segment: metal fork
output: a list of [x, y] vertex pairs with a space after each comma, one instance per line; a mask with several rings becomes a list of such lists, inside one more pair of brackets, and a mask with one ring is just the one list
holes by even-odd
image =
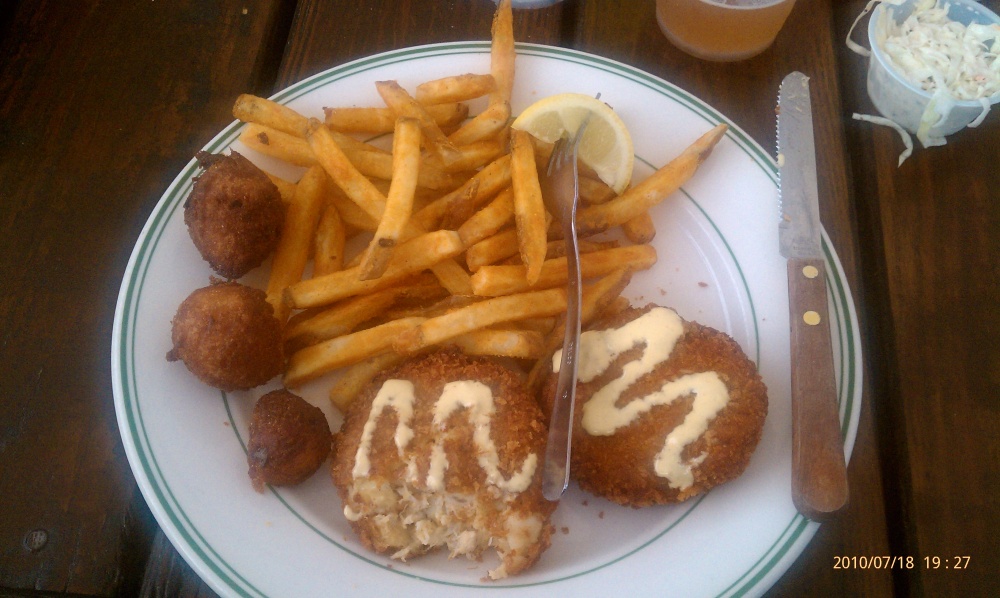
[[590, 118], [584, 120], [572, 140], [565, 136], [555, 144], [543, 182], [543, 197], [547, 207], [560, 221], [565, 242], [568, 271], [568, 290], [564, 340], [556, 393], [551, 414], [543, 470], [543, 495], [550, 501], [558, 500], [568, 485], [579, 344], [580, 330], [581, 278], [575, 219], [579, 194], [577, 159], [579, 142]]

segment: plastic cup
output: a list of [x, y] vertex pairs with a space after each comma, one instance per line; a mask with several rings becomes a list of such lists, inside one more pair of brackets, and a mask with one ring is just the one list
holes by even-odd
[[[873, 11], [868, 28], [868, 39], [872, 53], [867, 78], [868, 93], [877, 110], [885, 117], [895, 122], [911, 133], [917, 133], [921, 118], [934, 93], [922, 89], [919, 85], [909, 82], [894, 70], [877, 40], [878, 20], [886, 17], [886, 10], [890, 10], [888, 17], [901, 24], [913, 11], [915, 0], [909, 0], [898, 6], [890, 7], [880, 4]], [[950, 114], [941, 122], [930, 128], [928, 137], [945, 137], [963, 129], [982, 113], [983, 107], [979, 101], [956, 100]], [[948, 18], [966, 25], [974, 22], [983, 24], [1000, 23], [1000, 17], [978, 3], [968, 0], [948, 0]], [[1000, 102], [1000, 93], [990, 98], [991, 105]]]
[[795, 0], [656, 0], [656, 14], [660, 28], [671, 43], [686, 53], [702, 59], [722, 62], [748, 59], [761, 53], [771, 45], [795, 4]]

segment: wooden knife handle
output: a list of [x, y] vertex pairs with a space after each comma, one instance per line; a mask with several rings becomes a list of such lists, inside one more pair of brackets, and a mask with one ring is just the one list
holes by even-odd
[[792, 495], [797, 510], [809, 519], [822, 520], [839, 511], [848, 501], [848, 486], [834, 372], [824, 261], [820, 259], [788, 259], [793, 436]]

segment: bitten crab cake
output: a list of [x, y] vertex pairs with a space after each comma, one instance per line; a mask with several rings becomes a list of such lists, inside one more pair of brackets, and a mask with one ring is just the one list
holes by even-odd
[[[669, 308], [650, 305], [643, 308], [630, 308], [596, 324], [581, 337], [571, 472], [581, 488], [620, 504], [635, 507], [684, 501], [743, 474], [760, 438], [768, 406], [767, 392], [755, 365], [730, 336], [698, 323], [686, 321]], [[544, 396], [553, 397], [557, 374], [551, 375]], [[560, 356], [557, 352], [552, 364], [558, 364]]]
[[366, 548], [403, 560], [445, 547], [453, 558], [461, 555], [477, 560], [488, 549], [495, 550], [501, 564], [488, 572], [489, 579], [500, 579], [529, 568], [549, 545], [552, 529], [549, 517], [556, 506], [541, 495], [541, 468], [546, 432], [540, 409], [516, 373], [492, 360], [467, 356], [456, 351], [441, 351], [412, 359], [375, 379], [349, 406], [341, 431], [335, 436], [332, 476], [343, 503], [344, 514]]

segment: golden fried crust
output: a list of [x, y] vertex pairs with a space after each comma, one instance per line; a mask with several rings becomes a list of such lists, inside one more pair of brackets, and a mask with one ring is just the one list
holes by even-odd
[[200, 152], [197, 157], [205, 170], [195, 181], [193, 189], [184, 206], [184, 219], [193, 242], [203, 257], [219, 275], [232, 279], [239, 278], [262, 263], [276, 248], [284, 221], [285, 211], [277, 188], [263, 172], [236, 151], [227, 156]]
[[267, 302], [263, 291], [234, 282], [215, 282], [209, 286], [196, 290], [181, 303], [172, 322], [172, 348], [167, 355], [168, 361], [182, 360], [189, 370], [205, 383], [225, 391], [246, 390], [267, 382], [282, 372], [284, 368], [281, 325], [274, 315], [272, 306]]
[[310, 404], [302, 398], [286, 390], [282, 389], [270, 392], [261, 397], [254, 406], [249, 426], [248, 453], [248, 473], [255, 489], [262, 493], [265, 485], [284, 486], [296, 485], [304, 481], [317, 471], [330, 453], [332, 437], [328, 422], [321, 409]]
[[[334, 438], [332, 477], [344, 504], [358, 511], [372, 508], [357, 495], [359, 481], [353, 477], [355, 459], [374, 398], [387, 379], [403, 379], [413, 382], [415, 399], [412, 426], [414, 435], [402, 456], [397, 449], [394, 436], [398, 419], [395, 410], [386, 409], [378, 420], [372, 440], [370, 456], [371, 468], [363, 482], [393, 489], [395, 496], [415, 496], [435, 502], [435, 494], [445, 500], [472, 501], [477, 509], [475, 526], [496, 538], [509, 534], [508, 523], [511, 518], [534, 517], [543, 522], [538, 538], [509, 559], [505, 574], [513, 574], [531, 565], [549, 544], [551, 529], [548, 519], [555, 506], [541, 495], [541, 468], [546, 432], [538, 405], [516, 373], [488, 358], [470, 357], [453, 350], [444, 350], [410, 360], [379, 376], [351, 403], [340, 431]], [[446, 383], [465, 380], [479, 381], [491, 388], [496, 410], [491, 420], [491, 435], [499, 454], [499, 470], [505, 479], [511, 479], [531, 453], [537, 455], [538, 465], [528, 489], [513, 496], [505, 495], [490, 484], [478, 460], [467, 409], [458, 409], [449, 417], [443, 430], [436, 429], [433, 423], [434, 407]], [[365, 546], [374, 551], [391, 553], [400, 550], [373, 522], [374, 517], [367, 516], [350, 523]], [[444, 490], [435, 492], [426, 485], [432, 447], [443, 433], [448, 465], [444, 477]], [[418, 475], [407, 475], [407, 459], [415, 459]], [[435, 547], [431, 546], [422, 549], [408, 548], [404, 558]], [[484, 546], [472, 553], [461, 553], [476, 558]]]
[[[693, 468], [694, 483], [683, 489], [671, 488], [665, 478], [656, 475], [653, 464], [658, 453], [663, 449], [666, 436], [684, 420], [694, 400], [690, 396], [666, 405], [659, 405], [610, 436], [591, 436], [582, 427], [582, 406], [597, 390], [620, 375], [623, 365], [640, 357], [643, 348], [632, 349], [618, 357], [604, 374], [589, 382], [578, 384], [571, 472], [581, 488], [623, 505], [638, 507], [682, 501], [739, 476], [746, 468], [760, 438], [768, 406], [766, 389], [754, 364], [728, 335], [703, 325], [684, 321], [684, 332], [669, 359], [641, 378], [622, 395], [619, 405], [654, 392], [666, 382], [688, 374], [716, 371], [729, 390], [730, 400], [710, 423], [707, 432], [682, 452], [684, 461], [706, 454], [705, 460]], [[632, 308], [608, 320], [596, 323], [592, 329], [601, 330], [620, 327], [657, 306], [649, 305], [644, 308]], [[553, 374], [546, 385], [543, 397], [553, 396], [557, 377]]]

